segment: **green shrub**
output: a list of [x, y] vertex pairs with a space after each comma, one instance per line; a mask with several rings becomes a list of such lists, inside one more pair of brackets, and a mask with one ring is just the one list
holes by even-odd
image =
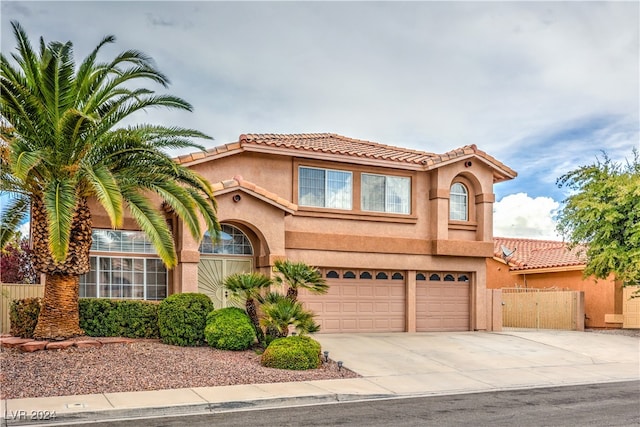
[[205, 338], [208, 344], [213, 347], [224, 350], [246, 350], [253, 344], [256, 338], [255, 330], [249, 317], [244, 310], [234, 307], [230, 307], [212, 311], [208, 316], [205, 331]]
[[134, 338], [159, 338], [158, 317], [158, 311], [159, 303], [151, 301], [124, 300], [117, 302], [116, 318], [120, 320], [120, 331], [119, 336]]
[[101, 298], [83, 298], [79, 300], [80, 326], [88, 336], [119, 336], [133, 338], [159, 338], [158, 321], [158, 302], [135, 300], [113, 300]]
[[90, 336], [99, 337], [118, 336], [119, 329], [118, 324], [115, 318], [115, 307], [116, 301], [104, 298], [81, 298], [79, 301], [79, 307], [80, 327], [84, 330], [86, 335]]
[[213, 310], [213, 304], [207, 295], [196, 293], [183, 293], [171, 295], [161, 302], [158, 308], [158, 322], [160, 337], [164, 343], [169, 344], [183, 346], [198, 346], [204, 344], [204, 331], [206, 324], [207, 315]]
[[320, 343], [307, 336], [291, 336], [283, 338], [274, 339], [265, 350], [261, 357], [261, 363], [263, 366], [281, 369], [300, 370], [315, 369], [321, 366], [321, 347]]
[[15, 300], [11, 302], [10, 311], [10, 334], [16, 337], [29, 338], [33, 338], [33, 333], [37, 323], [41, 305], [41, 298], [24, 298], [26, 299]]

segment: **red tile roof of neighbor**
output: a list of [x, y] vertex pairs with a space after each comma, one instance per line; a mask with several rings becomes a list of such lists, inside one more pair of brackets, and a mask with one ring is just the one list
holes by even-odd
[[182, 164], [187, 164], [197, 163], [243, 151], [278, 152], [294, 156], [337, 161], [382, 165], [419, 170], [428, 170], [453, 161], [458, 161], [464, 158], [475, 157], [488, 164], [494, 169], [494, 181], [502, 181], [514, 178], [517, 173], [485, 152], [480, 150], [474, 145], [469, 145], [441, 154], [432, 153], [386, 145], [374, 142], [355, 139], [331, 133], [312, 133], [310, 134], [242, 134], [237, 142], [232, 143], [210, 149], [205, 152], [200, 152], [179, 156], [176, 161]]
[[494, 237], [494, 256], [503, 259], [502, 246], [513, 252], [512, 256], [507, 259], [513, 271], [526, 270], [585, 266], [584, 246], [579, 246], [570, 250], [565, 242], [558, 241]]

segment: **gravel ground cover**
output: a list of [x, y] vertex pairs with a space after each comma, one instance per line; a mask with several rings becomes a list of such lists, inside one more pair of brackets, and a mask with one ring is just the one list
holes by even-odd
[[1, 348], [0, 353], [0, 399], [7, 399], [134, 391], [265, 383], [315, 380], [359, 377], [355, 373], [344, 368], [338, 369], [337, 364], [331, 360], [318, 369], [302, 371], [281, 370], [260, 366], [260, 355], [251, 350], [238, 352], [216, 350], [209, 347], [182, 347], [166, 345], [154, 340], [137, 340], [127, 344], [107, 344], [97, 348], [82, 348], [72, 347], [62, 350], [50, 350], [25, 353], [13, 348]]

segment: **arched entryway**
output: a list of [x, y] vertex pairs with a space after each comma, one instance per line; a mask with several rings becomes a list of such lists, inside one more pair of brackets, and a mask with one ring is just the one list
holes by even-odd
[[233, 300], [223, 286], [224, 279], [228, 276], [233, 274], [253, 271], [254, 265], [254, 250], [250, 239], [241, 229], [229, 224], [222, 224], [221, 238], [217, 241], [213, 241], [207, 233], [200, 246], [200, 261], [198, 267], [198, 291], [207, 295], [212, 299], [215, 309], [231, 306], [244, 306], [243, 301]]

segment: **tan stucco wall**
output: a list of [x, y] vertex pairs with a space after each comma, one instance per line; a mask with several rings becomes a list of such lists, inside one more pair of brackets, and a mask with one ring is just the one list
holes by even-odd
[[[258, 198], [241, 188], [216, 195], [219, 221], [241, 228], [251, 240], [255, 251], [254, 264], [258, 270], [268, 273], [275, 259], [285, 257], [320, 267], [390, 269], [408, 272], [423, 271], [469, 272], [472, 278], [471, 301], [471, 329], [483, 330], [487, 329], [487, 293], [485, 257], [493, 256], [492, 238], [493, 172], [485, 163], [474, 160], [472, 166], [465, 165], [465, 161], [456, 161], [429, 171], [403, 170], [297, 158], [259, 153], [241, 152], [190, 166], [212, 183], [229, 180], [238, 176], [292, 203], [297, 203], [297, 170], [300, 165], [354, 171], [354, 210], [346, 211], [300, 207], [293, 215], [274, 203]], [[359, 200], [360, 174], [364, 172], [411, 177], [412, 196], [410, 216], [365, 212], [361, 210]], [[181, 225], [174, 221], [180, 265], [171, 272], [170, 292], [197, 292], [198, 244]], [[470, 218], [468, 222], [449, 222], [449, 189], [454, 180], [463, 182], [469, 189]], [[94, 208], [94, 227], [110, 227], [108, 220], [100, 208]], [[415, 318], [407, 320], [407, 330], [415, 329]], [[415, 304], [415, 293], [409, 293], [407, 304]], [[135, 224], [128, 218], [124, 228], [135, 229]], [[233, 197], [238, 195], [241, 199], [235, 202]], [[411, 308], [407, 314], [416, 313]]]
[[585, 306], [585, 328], [604, 328], [621, 327], [620, 323], [605, 323], [605, 315], [612, 314], [622, 314], [622, 287], [614, 281], [613, 277], [603, 280], [596, 281], [592, 278], [583, 278], [581, 270], [534, 273], [517, 272], [511, 273], [505, 264], [494, 259], [487, 259], [487, 286], [491, 289], [496, 289], [513, 287], [544, 288], [555, 288], [572, 290], [584, 292]]

